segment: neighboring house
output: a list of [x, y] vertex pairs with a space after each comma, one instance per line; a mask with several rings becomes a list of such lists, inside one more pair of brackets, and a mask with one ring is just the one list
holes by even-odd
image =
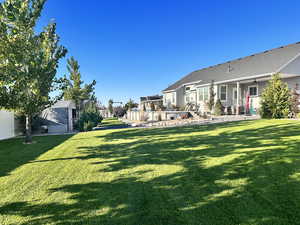
[[300, 81], [300, 41], [298, 43], [287, 45], [260, 53], [230, 61], [220, 64], [192, 72], [167, 88], [163, 92], [164, 105], [168, 107], [172, 106], [183, 107], [188, 103], [192, 103], [198, 106], [200, 112], [204, 112], [207, 107], [205, 105], [209, 98], [209, 89], [212, 79], [214, 82], [214, 90], [216, 94], [216, 100], [218, 97], [226, 108], [231, 108], [233, 113], [242, 113], [245, 111], [246, 99], [249, 98], [250, 104], [250, 113], [256, 114], [260, 105], [260, 96], [267, 82], [273, 74], [280, 73], [282, 79], [288, 83], [289, 89], [298, 88]]
[[71, 101], [65, 101], [61, 100], [63, 101], [59, 101], [51, 107], [47, 109], [46, 109], [42, 112], [41, 117], [44, 121], [43, 124], [47, 125], [48, 129], [48, 133], [63, 133], [72, 132], [74, 129], [74, 125], [76, 118], [76, 108], [75, 104]]
[[151, 104], [153, 103], [155, 107], [156, 110], [157, 108], [158, 110], [159, 106], [163, 105], [163, 96], [157, 95], [153, 95], [155, 96], [151, 96], [141, 97], [140, 100], [140, 105], [139, 105], [141, 110], [143, 110], [145, 105], [146, 110], [149, 111], [151, 110]]
[[0, 140], [11, 138], [15, 136], [16, 136], [15, 127], [15, 122], [14, 113], [12, 112], [7, 111], [3, 110], [0, 110]]

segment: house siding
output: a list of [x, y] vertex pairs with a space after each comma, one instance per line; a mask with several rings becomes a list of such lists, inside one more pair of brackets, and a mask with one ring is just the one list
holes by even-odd
[[0, 140], [11, 138], [15, 136], [15, 124], [14, 113], [3, 110], [0, 110]]

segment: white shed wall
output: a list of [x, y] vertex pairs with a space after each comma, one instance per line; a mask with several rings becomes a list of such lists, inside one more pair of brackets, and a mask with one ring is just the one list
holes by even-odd
[[15, 136], [14, 114], [11, 112], [6, 111], [2, 110], [0, 110], [0, 140], [14, 137]]

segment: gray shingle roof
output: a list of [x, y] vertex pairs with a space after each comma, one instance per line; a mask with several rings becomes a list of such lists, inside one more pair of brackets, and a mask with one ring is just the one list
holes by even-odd
[[74, 108], [75, 106], [73, 102], [74, 101], [68, 100], [61, 100], [57, 102], [50, 108]]
[[227, 62], [195, 71], [187, 75], [164, 90], [162, 91], [169, 91], [174, 90], [185, 84], [196, 82], [201, 80], [200, 84], [208, 84], [213, 80], [216, 82], [218, 82], [252, 76], [270, 73], [279, 72], [278, 70], [294, 58], [300, 53], [300, 42], [288, 45], [277, 48], [260, 53]]

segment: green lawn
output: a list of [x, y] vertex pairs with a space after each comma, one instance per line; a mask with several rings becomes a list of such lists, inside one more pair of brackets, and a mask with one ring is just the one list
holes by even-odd
[[120, 122], [117, 118], [107, 118], [103, 120], [100, 125], [102, 127], [106, 127], [106, 128], [118, 126], [125, 125], [125, 122], [124, 124], [121, 120]]
[[51, 224], [150, 225], [239, 225], [291, 225], [300, 224], [300, 123], [295, 121], [275, 120], [261, 120], [259, 121], [247, 121], [215, 125], [160, 129], [136, 129], [108, 130], [83, 133], [72, 136], [51, 136], [33, 138], [38, 143], [31, 145], [23, 145], [20, 139], [0, 142], [0, 225], [13, 224]]

